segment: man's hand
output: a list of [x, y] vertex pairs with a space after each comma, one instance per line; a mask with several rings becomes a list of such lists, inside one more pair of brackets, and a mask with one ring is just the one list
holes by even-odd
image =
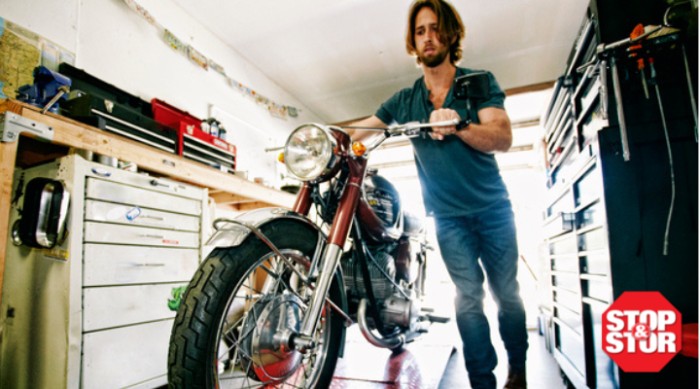
[[[461, 119], [459, 115], [455, 110], [451, 109], [443, 108], [432, 111], [429, 122], [432, 123], [443, 121], [446, 121], [455, 119], [459, 120]], [[431, 132], [429, 132], [430, 136], [435, 140], [443, 140], [445, 136], [456, 134], [457, 130], [456, 126], [437, 126], [433, 127]]]

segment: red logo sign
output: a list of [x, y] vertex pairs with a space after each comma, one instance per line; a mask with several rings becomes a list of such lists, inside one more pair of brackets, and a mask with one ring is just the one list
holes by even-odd
[[625, 292], [603, 313], [602, 324], [602, 348], [618, 366], [625, 372], [659, 372], [681, 349], [681, 331], [682, 325], [680, 312], [658, 292]]

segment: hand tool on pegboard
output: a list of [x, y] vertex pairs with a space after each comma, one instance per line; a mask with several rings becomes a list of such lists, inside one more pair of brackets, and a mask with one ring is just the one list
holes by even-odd
[[[639, 43], [628, 46], [629, 57], [636, 60], [637, 69], [639, 73], [641, 80], [643, 91], [646, 99], [649, 99], [649, 92], [647, 83], [646, 79], [645, 68], [645, 60], [644, 55], [642, 51], [642, 45], [640, 40]], [[633, 41], [643, 35], [645, 31], [644, 26], [640, 23], [635, 26], [630, 35], [630, 40]]]

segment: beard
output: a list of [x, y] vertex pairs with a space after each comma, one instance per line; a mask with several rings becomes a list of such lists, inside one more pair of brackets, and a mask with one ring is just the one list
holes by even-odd
[[422, 54], [419, 54], [418, 57], [421, 63], [430, 68], [436, 67], [443, 63], [445, 59], [449, 53], [448, 49], [443, 47], [443, 48], [436, 50], [433, 55], [426, 56]]

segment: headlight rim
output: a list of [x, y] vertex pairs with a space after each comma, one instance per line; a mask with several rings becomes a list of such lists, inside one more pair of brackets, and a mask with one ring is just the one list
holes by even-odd
[[[295, 128], [290, 134], [285, 143], [284, 150], [284, 155], [285, 165], [287, 169], [293, 176], [302, 181], [307, 182], [314, 182], [323, 180], [328, 174], [334, 170], [338, 163], [338, 144], [337, 140], [329, 126], [317, 123], [304, 123]], [[328, 159], [323, 167], [317, 174], [302, 176], [298, 175], [296, 171], [290, 165], [290, 158], [288, 158], [288, 151], [290, 146], [290, 142], [297, 133], [299, 131], [307, 127], [313, 127], [319, 129], [325, 136], [325, 141], [329, 143], [330, 153]]]

